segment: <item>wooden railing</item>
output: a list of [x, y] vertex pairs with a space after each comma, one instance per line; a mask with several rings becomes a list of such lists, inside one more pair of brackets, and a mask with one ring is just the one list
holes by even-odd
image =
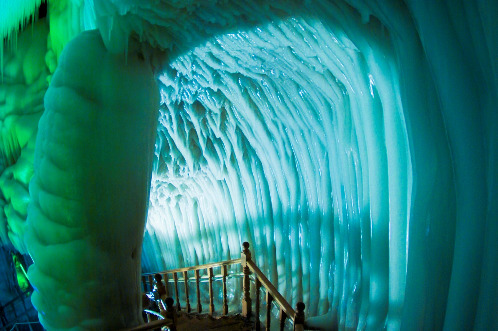
[[[176, 310], [180, 311], [182, 308], [180, 304], [178, 286], [178, 282], [184, 282], [185, 300], [185, 310], [191, 313], [188, 283], [190, 281], [195, 281], [196, 285], [197, 299], [197, 312], [202, 313], [200, 289], [200, 283], [202, 278], [207, 279], [209, 283], [209, 314], [213, 315], [215, 310], [213, 296], [213, 278], [215, 278], [213, 268], [221, 267], [221, 274], [216, 275], [216, 278], [222, 277], [223, 295], [223, 306], [221, 311], [223, 315], [228, 315], [227, 286], [227, 278], [229, 275], [226, 266], [238, 264], [242, 265], [242, 273], [237, 275], [243, 276], [242, 316], [247, 317], [252, 317], [252, 302], [250, 294], [251, 288], [251, 273], [254, 279], [256, 296], [255, 309], [255, 329], [260, 331], [260, 290], [263, 286], [266, 290], [267, 315], [266, 322], [266, 330], [269, 331], [271, 322], [271, 309], [273, 301], [278, 304], [280, 311], [279, 317], [280, 321], [280, 330], [284, 330], [284, 325], [287, 318], [291, 319], [293, 323], [295, 331], [299, 331], [304, 330], [304, 323], [305, 317], [304, 312], [305, 306], [303, 302], [298, 302], [295, 311], [291, 306], [261, 271], [253, 261], [249, 247], [249, 243], [244, 242], [240, 260], [237, 259], [191, 267], [163, 271], [157, 274], [143, 274], [142, 279], [144, 291], [152, 291], [154, 286], [153, 277], [159, 279], [163, 278], [167, 284], [170, 282], [174, 283], [175, 294], [176, 298]], [[207, 276], [200, 277], [200, 270], [207, 270]], [[166, 285], [164, 296], [169, 296], [168, 290]], [[188, 273], [194, 271], [194, 277], [189, 277]], [[183, 278], [178, 278], [179, 273]]]
[[249, 317], [252, 313], [251, 309], [252, 307], [250, 295], [250, 278], [251, 270], [255, 275], [256, 302], [255, 305], [255, 330], [260, 331], [260, 325], [259, 317], [260, 311], [260, 301], [259, 303], [261, 285], [266, 289], [267, 318], [266, 321], [266, 330], [269, 331], [271, 323], [271, 312], [272, 302], [275, 301], [280, 308], [280, 312], [279, 316], [280, 322], [280, 330], [284, 330], [285, 320], [290, 317], [293, 322], [295, 331], [299, 331], [304, 330], [304, 322], [305, 318], [304, 313], [305, 306], [303, 302], [296, 303], [296, 312], [256, 265], [252, 260], [252, 255], [249, 249], [249, 243], [243, 242], [243, 250], [241, 254], [241, 263], [244, 275], [243, 282], [243, 287], [242, 316]]
[[[203, 309], [202, 308], [200, 292], [200, 284], [201, 280], [207, 280], [209, 284], [209, 296], [210, 300], [209, 309], [209, 314], [214, 315], [213, 285], [213, 281], [215, 277], [214, 268], [221, 267], [221, 274], [218, 274], [216, 278], [221, 277], [223, 285], [223, 300], [222, 315], [228, 315], [227, 285], [228, 271], [227, 266], [231, 265], [240, 264], [241, 259], [234, 259], [225, 261], [178, 269], [169, 270], [156, 273], [142, 274], [142, 280], [145, 292], [146, 290], [152, 291], [154, 285], [153, 278], [159, 274], [166, 284], [173, 281], [174, 285], [176, 302], [176, 310], [180, 312], [182, 308], [180, 304], [178, 286], [178, 282], [183, 282], [185, 294], [186, 302], [185, 310], [189, 313], [191, 312], [188, 282], [194, 280], [196, 284], [197, 300], [197, 312], [201, 313]], [[200, 270], [207, 270], [207, 276], [200, 277]], [[189, 277], [187, 273], [193, 271], [194, 271], [194, 278]], [[165, 296], [169, 296], [167, 285], [165, 291], [166, 291]], [[178, 278], [179, 273], [183, 278]]]

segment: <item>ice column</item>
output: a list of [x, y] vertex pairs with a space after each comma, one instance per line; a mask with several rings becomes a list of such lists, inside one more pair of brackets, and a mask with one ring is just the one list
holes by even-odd
[[28, 208], [28, 228], [25, 241], [34, 263], [27, 273], [35, 289], [32, 299], [44, 327], [48, 330], [116, 330], [141, 323], [140, 278], [140, 263], [143, 228], [146, 214], [155, 131], [157, 123], [158, 91], [150, 64], [136, 42], [131, 42], [127, 56], [108, 54], [98, 31], [89, 31], [81, 34], [66, 46], [45, 98], [45, 112], [40, 121], [35, 153], [35, 174], [30, 185], [31, 202]]

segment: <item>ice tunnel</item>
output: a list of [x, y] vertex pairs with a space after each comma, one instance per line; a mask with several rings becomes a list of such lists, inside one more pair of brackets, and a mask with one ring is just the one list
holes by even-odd
[[498, 330], [498, 217], [497, 202], [498, 2], [482, 0], [433, 1], [427, 0], [256, 0], [158, 0], [154, 1], [116, 0], [0, 1], [1, 66], [0, 105], [0, 140], [1, 242], [34, 259], [27, 276], [35, 289], [32, 299], [46, 330], [117, 330], [140, 323], [139, 274], [237, 258], [243, 241], [249, 241], [257, 264], [289, 302], [304, 301], [309, 322], [330, 330]]

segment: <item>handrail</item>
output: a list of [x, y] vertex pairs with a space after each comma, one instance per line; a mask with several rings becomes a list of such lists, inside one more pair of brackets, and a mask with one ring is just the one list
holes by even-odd
[[247, 261], [250, 268], [256, 275], [259, 279], [261, 283], [267, 290], [271, 295], [276, 302], [282, 307], [287, 315], [293, 320], [294, 320], [295, 311], [280, 293], [255, 264], [252, 260]]
[[[214, 312], [214, 301], [212, 288], [212, 284], [215, 277], [212, 269], [216, 267], [221, 267], [221, 276], [223, 283], [223, 306], [222, 311], [223, 315], [228, 315], [228, 303], [226, 286], [228, 274], [227, 267], [228, 266], [242, 263], [240, 257], [239, 259], [225, 260], [225, 261], [209, 263], [201, 265], [174, 269], [163, 271], [156, 273], [144, 273], [142, 276], [142, 281], [144, 286], [144, 290], [147, 290], [147, 278], [150, 280], [148, 281], [150, 290], [152, 290], [152, 275], [155, 277], [164, 275], [165, 281], [166, 283], [173, 282], [174, 284], [176, 295], [176, 309], [180, 312], [182, 308], [180, 305], [178, 287], [178, 282], [182, 282], [182, 279], [178, 279], [177, 273], [182, 273], [185, 284], [186, 304], [185, 308], [187, 312], [191, 311], [187, 282], [192, 281], [192, 279], [188, 277], [188, 271], [195, 271], [195, 278], [192, 278], [196, 282], [197, 298], [197, 312], [202, 313], [202, 307], [200, 299], [200, 289], [199, 284], [202, 278], [199, 273], [199, 270], [207, 270], [207, 280], [209, 283], [209, 293], [210, 299], [209, 312], [212, 316]], [[172, 273], [173, 277], [173, 281], [170, 280], [165, 276]], [[167, 288], [164, 289], [167, 293]], [[220, 276], [216, 276], [217, 279]]]
[[188, 267], [173, 269], [159, 272], [151, 273], [145, 273], [141, 275], [144, 276], [154, 275], [158, 273], [161, 274], [172, 273], [176, 273], [180, 272], [189, 271], [199, 270], [211, 268], [222, 266], [226, 266], [234, 264], [240, 264], [241, 260], [240, 258], [238, 259], [227, 260], [225, 261], [219, 262], [215, 262], [202, 265]]
[[292, 320], [294, 325], [294, 331], [300, 331], [304, 330], [304, 322], [305, 318], [304, 314], [305, 304], [301, 302], [296, 303], [296, 312], [289, 304], [256, 265], [252, 260], [252, 255], [249, 249], [249, 243], [244, 241], [241, 256], [241, 263], [244, 275], [243, 282], [242, 316], [246, 317], [250, 317], [252, 313], [252, 301], [250, 297], [250, 277], [251, 270], [256, 274], [255, 281], [256, 285], [255, 322], [255, 327], [256, 331], [260, 330], [259, 314], [260, 310], [260, 301], [259, 296], [261, 285], [267, 289], [266, 296], [267, 311], [266, 326], [266, 330], [270, 330], [271, 324], [271, 305], [274, 300], [280, 307], [280, 312], [279, 316], [280, 322], [280, 330], [283, 331], [285, 326], [285, 321], [289, 316]]
[[[304, 325], [305, 317], [304, 312], [305, 306], [303, 302], [298, 302], [295, 311], [291, 306], [262, 272], [252, 260], [251, 253], [249, 250], [249, 243], [244, 241], [240, 259], [235, 259], [195, 266], [162, 271], [157, 273], [146, 273], [142, 275], [142, 279], [144, 287], [144, 291], [147, 291], [147, 277], [150, 290], [153, 288], [153, 276], [156, 280], [157, 289], [161, 296], [168, 296], [167, 289], [162, 282], [162, 275], [164, 275], [166, 284], [171, 281], [167, 278], [167, 274], [172, 274], [176, 296], [176, 310], [181, 311], [179, 299], [178, 282], [184, 281], [185, 285], [186, 312], [191, 312], [190, 306], [188, 282], [193, 280], [196, 282], [197, 298], [197, 312], [201, 314], [202, 310], [199, 285], [201, 277], [198, 270], [207, 270], [207, 276], [209, 283], [209, 295], [210, 299], [209, 314], [213, 315], [214, 311], [212, 283], [214, 277], [213, 268], [217, 267], [221, 267], [221, 276], [223, 280], [223, 307], [222, 312], [224, 316], [228, 314], [226, 282], [228, 276], [227, 266], [239, 263], [242, 267], [243, 283], [242, 312], [242, 316], [246, 318], [252, 316], [252, 301], [250, 295], [251, 284], [250, 279], [251, 271], [255, 276], [256, 301], [255, 306], [255, 330], [260, 331], [259, 313], [260, 309], [260, 300], [259, 296], [261, 285], [266, 289], [267, 314], [266, 325], [266, 329], [269, 330], [271, 321], [271, 305], [274, 300], [280, 306], [280, 330], [284, 329], [285, 321], [288, 317], [293, 321], [295, 331], [304, 330]], [[188, 271], [195, 271], [195, 277], [193, 278], [188, 276]], [[177, 273], [183, 274], [183, 279], [178, 279]], [[140, 331], [134, 329], [129, 331]]]

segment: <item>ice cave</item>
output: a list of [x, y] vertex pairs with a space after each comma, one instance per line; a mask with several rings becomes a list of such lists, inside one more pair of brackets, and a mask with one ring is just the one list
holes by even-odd
[[[46, 331], [118, 330], [141, 324], [140, 274], [238, 258], [244, 241], [250, 242], [255, 262], [289, 302], [304, 301], [309, 323], [327, 330], [498, 330], [498, 1], [488, 0], [98, 0], [0, 0], [1, 70], [0, 101], [0, 238], [3, 252], [14, 252], [30, 265], [25, 275], [34, 290], [31, 300]], [[2, 259], [1, 304], [11, 295], [4, 284], [12, 277], [8, 258]], [[240, 301], [240, 292], [230, 299]]]

